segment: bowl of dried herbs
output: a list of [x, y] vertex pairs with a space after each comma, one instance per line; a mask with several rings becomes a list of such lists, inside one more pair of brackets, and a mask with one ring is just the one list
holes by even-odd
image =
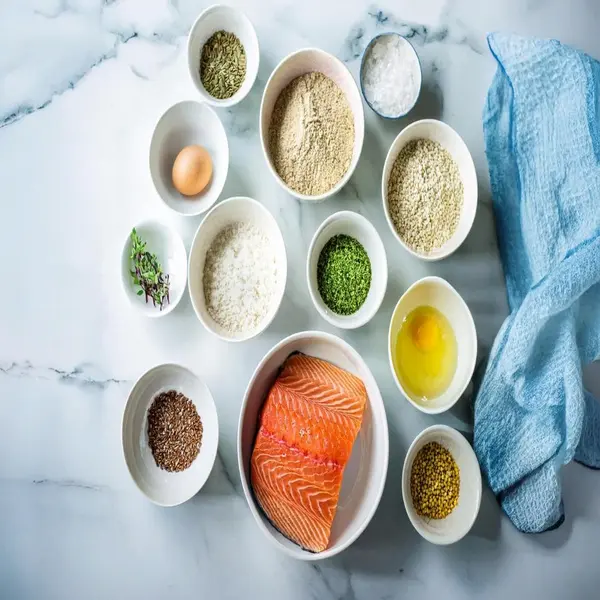
[[214, 5], [203, 11], [196, 20], [190, 31], [188, 39], [188, 68], [193, 83], [205, 102], [217, 107], [230, 107], [238, 103], [249, 93], [257, 76], [259, 64], [259, 45], [255, 30], [249, 19], [238, 9], [223, 5]]

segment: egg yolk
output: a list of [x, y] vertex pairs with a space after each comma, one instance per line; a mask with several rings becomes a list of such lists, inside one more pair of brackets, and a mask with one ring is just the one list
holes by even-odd
[[435, 348], [439, 343], [440, 339], [440, 328], [434, 319], [428, 316], [420, 315], [414, 319], [411, 330], [412, 337], [415, 344], [422, 352], [429, 352]]

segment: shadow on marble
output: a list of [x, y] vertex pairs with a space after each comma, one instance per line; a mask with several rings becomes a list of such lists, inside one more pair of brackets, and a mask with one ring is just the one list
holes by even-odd
[[421, 91], [417, 102], [405, 121], [404, 126], [416, 121], [423, 119], [441, 119], [443, 111], [443, 98], [441, 90], [436, 81], [432, 81], [426, 77], [423, 82]]

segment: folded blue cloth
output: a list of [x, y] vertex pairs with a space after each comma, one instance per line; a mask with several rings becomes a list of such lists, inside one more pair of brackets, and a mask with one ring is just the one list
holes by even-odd
[[487, 41], [499, 65], [487, 97], [483, 120], [499, 247], [505, 274], [510, 312], [494, 343], [486, 371], [475, 402], [474, 445], [481, 467], [507, 515], [518, 529], [527, 532], [539, 532], [561, 525], [563, 517], [559, 468], [574, 459], [594, 468], [600, 468], [600, 405], [582, 386], [582, 366], [600, 357], [600, 64], [585, 54], [556, 42], [492, 33]]

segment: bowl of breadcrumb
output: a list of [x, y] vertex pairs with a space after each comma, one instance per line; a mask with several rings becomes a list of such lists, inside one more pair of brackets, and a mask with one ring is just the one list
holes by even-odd
[[431, 118], [415, 122], [403, 129], [393, 142], [387, 155], [382, 176], [382, 196], [385, 215], [394, 236], [407, 251], [417, 257], [429, 261], [441, 260], [456, 251], [466, 238], [472, 226], [475, 216], [478, 196], [476, 172], [472, 158], [467, 146], [458, 133], [446, 123]]
[[260, 109], [260, 138], [267, 165], [274, 178], [288, 193], [303, 201], [322, 201], [338, 192], [350, 179], [359, 160], [364, 138], [364, 112], [360, 92], [350, 71], [338, 58], [318, 48], [306, 48], [290, 54], [275, 68], [265, 87]]

